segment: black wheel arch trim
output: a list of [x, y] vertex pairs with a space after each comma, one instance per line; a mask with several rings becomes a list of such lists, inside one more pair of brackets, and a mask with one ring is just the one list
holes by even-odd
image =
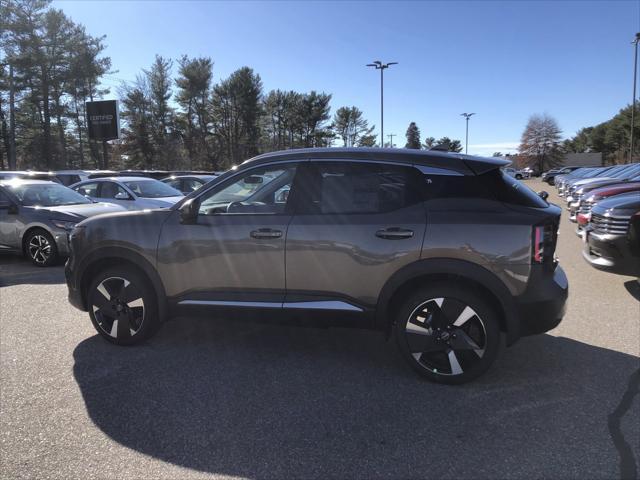
[[403, 286], [422, 277], [445, 275], [449, 275], [463, 278], [480, 285], [492, 293], [502, 310], [503, 317], [506, 334], [507, 345], [513, 344], [520, 336], [520, 329], [516, 301], [504, 283], [494, 273], [483, 267], [467, 261], [449, 258], [421, 259], [400, 269], [386, 282], [379, 297], [376, 309], [375, 320], [376, 327], [390, 334], [393, 314], [389, 311], [393, 297], [398, 293]]
[[82, 306], [87, 310], [86, 288], [91, 280], [83, 278], [93, 265], [99, 262], [103, 262], [107, 259], [118, 258], [132, 264], [138, 268], [149, 278], [156, 293], [161, 321], [166, 321], [168, 314], [168, 306], [165, 288], [156, 270], [152, 264], [140, 254], [124, 247], [103, 247], [92, 251], [83, 258], [76, 267], [76, 271], [75, 278], [77, 287], [81, 289], [82, 301]]

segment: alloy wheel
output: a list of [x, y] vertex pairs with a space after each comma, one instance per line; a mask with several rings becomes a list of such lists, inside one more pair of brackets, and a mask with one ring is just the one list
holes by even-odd
[[50, 257], [51, 253], [52, 247], [49, 241], [44, 235], [37, 234], [33, 235], [29, 241], [28, 247], [28, 251], [30, 256], [36, 263], [41, 264], [45, 264]]
[[405, 333], [410, 353], [421, 367], [439, 375], [453, 376], [462, 374], [481, 362], [487, 346], [487, 335], [485, 325], [479, 315], [468, 305], [458, 299], [441, 297], [427, 300], [414, 309], [406, 323]]
[[110, 277], [103, 280], [96, 288], [91, 299], [92, 311], [97, 324], [105, 333], [120, 340], [132, 337], [141, 329], [144, 320], [145, 306], [141, 291], [130, 281], [121, 277]]

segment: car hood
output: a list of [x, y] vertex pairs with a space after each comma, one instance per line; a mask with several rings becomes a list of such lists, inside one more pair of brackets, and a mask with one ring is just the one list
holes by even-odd
[[580, 187], [580, 186], [589, 184], [594, 182], [618, 180], [618, 179], [611, 177], [589, 177], [591, 178], [587, 178], [571, 182], [570, 181], [571, 186], [576, 187]]
[[613, 214], [633, 212], [640, 210], [640, 193], [636, 192], [632, 192], [615, 196], [601, 201], [594, 207], [593, 211], [597, 213], [603, 213], [608, 212]]
[[165, 208], [170, 207], [184, 198], [184, 196], [176, 196], [172, 197], [152, 198], [143, 198], [145, 207], [150, 208], [155, 208], [153, 207], [161, 208]]
[[42, 213], [47, 212], [51, 213], [55, 218], [73, 221], [80, 221], [87, 218], [102, 214], [125, 211], [126, 209], [118, 205], [107, 203], [87, 203], [89, 204], [68, 205], [48, 207], [26, 207]]
[[593, 190], [588, 194], [590, 194], [589, 199], [593, 200], [597, 200], [605, 198], [629, 193], [638, 192], [637, 194], [640, 195], [640, 186], [640, 182], [628, 182], [630, 183], [611, 185]]

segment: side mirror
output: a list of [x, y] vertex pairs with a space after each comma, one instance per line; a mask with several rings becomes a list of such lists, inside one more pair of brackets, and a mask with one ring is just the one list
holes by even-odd
[[182, 224], [192, 224], [196, 223], [198, 215], [199, 207], [199, 203], [194, 200], [196, 199], [189, 199], [182, 204], [179, 208], [180, 220]]
[[117, 192], [114, 198], [120, 200], [129, 200], [130, 198], [128, 194], [124, 192]]
[[541, 191], [537, 193], [542, 199], [546, 201], [549, 195], [548, 192], [544, 191]]

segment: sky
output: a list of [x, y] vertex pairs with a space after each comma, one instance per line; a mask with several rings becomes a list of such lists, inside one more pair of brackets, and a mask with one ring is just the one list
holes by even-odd
[[92, 36], [106, 35], [106, 55], [111, 56], [114, 73], [105, 78], [105, 84], [113, 87], [111, 98], [115, 98], [115, 88], [122, 81], [130, 81], [151, 64], [156, 54], [176, 60], [182, 55], [211, 57], [214, 62], [214, 81], [223, 79], [242, 66], [249, 66], [261, 76], [265, 92], [275, 88], [305, 92], [313, 90], [332, 93], [332, 113], [342, 106], [358, 106], [380, 134], [380, 73], [364, 65], [375, 60], [399, 62], [384, 72], [384, 134], [395, 134], [394, 143], [402, 148], [408, 123], [415, 121], [421, 131], [421, 138], [446, 136], [464, 141], [465, 123], [462, 112], [475, 112], [469, 123], [469, 154], [489, 155], [496, 151], [514, 152], [530, 114], [547, 113], [557, 119], [565, 137], [571, 137], [581, 128], [606, 121], [632, 100], [633, 50], [631, 42], [640, 28], [640, 0], [620, 1], [398, 1], [312, 2], [243, 1], [229, 2], [199, 1], [94, 1], [55, 0], [52, 5], [84, 25]]

